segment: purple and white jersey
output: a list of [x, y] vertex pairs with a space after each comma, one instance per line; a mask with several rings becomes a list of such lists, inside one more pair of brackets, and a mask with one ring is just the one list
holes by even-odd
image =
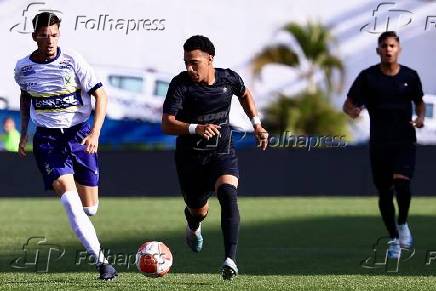
[[69, 51], [62, 51], [59, 47], [56, 56], [53, 60], [42, 62], [36, 62], [30, 59], [30, 55], [18, 61], [15, 68], [15, 79], [21, 90], [26, 92], [31, 100], [31, 104], [30, 115], [33, 122], [39, 127], [54, 128], [69, 128], [77, 124], [87, 121], [90, 115], [92, 108], [90, 94], [103, 85], [96, 78], [95, 73], [86, 61], [80, 55], [75, 52]]

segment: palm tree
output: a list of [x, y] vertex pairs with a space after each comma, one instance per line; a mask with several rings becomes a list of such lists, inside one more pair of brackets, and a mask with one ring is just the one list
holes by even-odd
[[[280, 44], [273, 45], [266, 47], [259, 53], [254, 58], [252, 62], [253, 75], [258, 76], [264, 66], [271, 64], [283, 65], [295, 68], [299, 71], [300, 77], [306, 79], [308, 83], [307, 91], [312, 94], [318, 91], [315, 79], [316, 74], [322, 73], [326, 84], [327, 92], [330, 93], [335, 89], [339, 91], [342, 89], [345, 75], [344, 67], [342, 61], [330, 51], [329, 44], [335, 41], [334, 40], [327, 27], [320, 24], [309, 21], [306, 25], [302, 26], [296, 23], [292, 22], [285, 25], [282, 30], [290, 34], [295, 40], [299, 48], [294, 48], [290, 45]], [[335, 70], [340, 74], [340, 79], [336, 85], [332, 76]]]
[[[345, 116], [329, 103], [328, 99], [334, 90], [340, 91], [343, 85], [345, 74], [343, 62], [333, 54], [329, 46], [334, 40], [327, 27], [309, 21], [305, 26], [292, 22], [285, 25], [282, 30], [292, 36], [294, 41], [288, 44], [276, 44], [266, 47], [252, 59], [252, 69], [255, 76], [259, 76], [264, 66], [272, 64], [287, 66], [296, 70], [300, 78], [307, 81], [307, 89], [292, 98], [284, 95], [279, 95], [277, 100], [264, 109], [265, 124], [272, 133], [291, 131], [298, 134], [321, 135], [348, 135], [347, 122]], [[320, 90], [315, 80], [321, 75], [325, 84], [325, 90]], [[334, 72], [339, 72], [339, 82], [335, 82]]]
[[320, 135], [337, 136], [348, 136], [347, 121], [346, 115], [336, 109], [330, 104], [322, 91], [318, 91], [317, 93], [313, 94], [307, 92], [295, 98], [290, 98], [284, 95], [279, 95], [277, 99], [270, 104], [264, 111], [265, 115], [264, 122], [265, 127], [274, 134], [286, 132], [291, 132], [295, 134]]

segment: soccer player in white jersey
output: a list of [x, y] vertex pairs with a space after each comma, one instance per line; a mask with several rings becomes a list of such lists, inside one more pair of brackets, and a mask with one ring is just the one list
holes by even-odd
[[[60, 198], [72, 229], [89, 254], [96, 258], [96, 265], [102, 280], [112, 280], [117, 276], [117, 272], [105, 259], [94, 227], [89, 217], [96, 214], [98, 206], [98, 190], [99, 172], [96, 153], [98, 148], [99, 135], [106, 113], [107, 97], [102, 85], [96, 78], [92, 69], [80, 56], [75, 53], [62, 50], [58, 47], [60, 19], [53, 13], [46, 12], [36, 15], [32, 22], [34, 29], [32, 36], [37, 45], [37, 49], [29, 55], [17, 62], [15, 69], [15, 79], [21, 90], [20, 102], [21, 122], [21, 134], [18, 154], [25, 156], [29, 118], [35, 123], [37, 128], [33, 141], [34, 153], [38, 167], [43, 177], [46, 189], [52, 189]], [[92, 127], [87, 122], [92, 109], [90, 94], [95, 97], [95, 117]]]

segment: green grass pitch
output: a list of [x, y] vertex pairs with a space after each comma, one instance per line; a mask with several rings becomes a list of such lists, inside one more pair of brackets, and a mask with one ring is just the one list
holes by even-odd
[[[182, 198], [101, 198], [99, 213], [92, 219], [104, 248], [120, 256], [117, 268], [120, 274], [115, 282], [101, 282], [96, 279], [97, 273], [94, 267], [85, 263], [77, 265], [76, 251], [83, 249], [70, 229], [60, 202], [53, 198], [0, 199], [0, 289], [5, 290], [91, 290], [95, 289], [124, 290], [436, 290], [436, 198], [413, 198], [409, 223], [416, 240], [416, 254], [406, 262], [400, 262], [398, 272], [387, 272], [384, 266], [373, 269], [363, 268], [360, 262], [373, 254], [372, 247], [377, 238], [385, 235], [385, 230], [378, 213], [376, 198], [347, 198], [343, 197], [303, 198], [240, 198], [241, 226], [238, 260], [241, 275], [231, 282], [222, 281], [219, 271], [223, 258], [223, 246], [220, 225], [220, 208], [216, 199], [212, 197], [210, 212], [203, 225], [205, 244], [202, 253], [194, 254], [185, 246], [184, 237], [185, 227]], [[153, 279], [144, 277], [132, 266], [123, 265], [122, 254], [134, 254], [140, 244], [147, 240], [159, 240], [165, 242], [171, 249], [174, 256], [174, 262], [171, 272], [163, 278]], [[57, 260], [50, 259], [48, 272], [34, 272], [43, 265], [28, 264], [25, 268], [12, 268], [11, 262], [24, 255], [22, 248], [28, 237], [46, 237], [48, 243], [65, 248], [65, 255]], [[428, 251], [435, 251], [435, 261], [426, 266]], [[47, 257], [47, 252], [40, 255]]]

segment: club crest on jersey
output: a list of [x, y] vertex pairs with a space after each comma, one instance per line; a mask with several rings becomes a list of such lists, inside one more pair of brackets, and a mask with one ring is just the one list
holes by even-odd
[[227, 93], [228, 92], [228, 88], [227, 87], [223, 87], [223, 93]]
[[48, 163], [45, 163], [44, 167], [47, 174], [50, 175], [51, 174], [53, 170]]
[[68, 85], [72, 83], [72, 76], [70, 75], [68, 75], [64, 77], [64, 81], [66, 85]]

